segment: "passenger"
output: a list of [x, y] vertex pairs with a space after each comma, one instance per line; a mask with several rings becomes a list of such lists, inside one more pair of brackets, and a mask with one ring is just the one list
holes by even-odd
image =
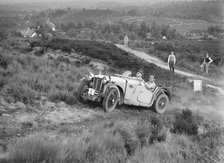
[[141, 78], [142, 78], [143, 74], [143, 71], [142, 70], [138, 70], [137, 74], [136, 72], [136, 77]]
[[154, 76], [150, 76], [149, 79], [149, 80], [146, 84], [147, 88], [151, 89], [152, 91], [156, 86], [156, 85], [154, 81], [155, 81], [155, 80]]

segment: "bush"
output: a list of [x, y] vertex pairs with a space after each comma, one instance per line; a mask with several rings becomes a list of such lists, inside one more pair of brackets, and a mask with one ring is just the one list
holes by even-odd
[[173, 125], [173, 130], [171, 130], [175, 133], [193, 135], [197, 135], [198, 131], [198, 125], [199, 125], [197, 121], [196, 116], [193, 115], [192, 111], [188, 109], [183, 109], [181, 113], [177, 113], [175, 116], [175, 121]]
[[178, 136], [172, 138], [169, 142], [157, 143], [146, 148], [144, 148], [136, 153], [130, 160], [130, 162], [136, 163], [140, 162], [147, 163], [170, 163], [189, 162], [194, 163], [198, 162], [194, 153], [197, 151], [197, 146], [194, 145], [186, 136], [182, 135], [176, 135]]
[[165, 141], [167, 136], [165, 127], [163, 127], [162, 122], [158, 117], [154, 116], [150, 116], [149, 119], [144, 120], [138, 123], [135, 129], [135, 133], [137, 137], [138, 138], [142, 148], [145, 146], [147, 146], [157, 142], [161, 142]]
[[200, 154], [198, 155], [198, 159], [207, 161], [214, 160], [216, 161], [214, 162], [219, 162], [221, 158], [222, 151], [221, 150], [224, 146], [224, 128], [218, 124], [213, 122], [209, 122], [204, 124], [204, 132], [194, 138], [194, 143], [198, 143], [197, 144], [199, 148], [198, 151]]
[[138, 124], [135, 129], [135, 133], [137, 137], [139, 140], [141, 147], [142, 149], [144, 146], [148, 146], [148, 140], [151, 135], [151, 127], [150, 123], [147, 123], [142, 122], [138, 123]]
[[158, 50], [168, 52], [174, 51], [174, 47], [173, 47], [172, 43], [168, 42], [163, 42], [156, 44], [155, 48]]
[[55, 92], [52, 92], [48, 94], [48, 98], [52, 101], [54, 102], [63, 101], [68, 104], [71, 105], [73, 105], [77, 103], [77, 98], [75, 94], [76, 93], [71, 93], [67, 91], [59, 91]]
[[1, 68], [6, 69], [10, 62], [10, 58], [4, 54], [1, 54], [0, 52], [0, 67], [3, 67]]

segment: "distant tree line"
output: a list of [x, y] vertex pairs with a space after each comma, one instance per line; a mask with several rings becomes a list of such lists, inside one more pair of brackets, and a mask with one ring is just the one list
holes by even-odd
[[127, 33], [128, 37], [132, 40], [141, 39], [146, 39], [148, 34], [154, 39], [161, 39], [164, 35], [168, 39], [174, 39], [177, 35], [176, 30], [167, 25], [158, 26], [156, 23], [148, 24], [144, 22], [138, 23], [135, 22], [129, 23], [121, 21], [117, 22], [105, 22], [97, 23], [93, 20], [89, 19], [87, 19], [82, 22], [71, 22], [60, 24], [61, 29], [66, 32], [68, 36], [76, 38], [80, 38], [87, 39], [85, 38], [94, 39], [101, 39], [111, 41], [118, 41], [122, 39]]

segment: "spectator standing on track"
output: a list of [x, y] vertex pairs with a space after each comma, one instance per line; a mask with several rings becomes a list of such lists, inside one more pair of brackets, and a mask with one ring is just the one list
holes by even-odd
[[172, 71], [174, 74], [174, 67], [176, 62], [176, 58], [173, 51], [171, 51], [171, 53], [168, 58], [168, 62], [170, 71]]
[[128, 42], [129, 40], [127, 34], [124, 38], [124, 43], [125, 47], [128, 47]]
[[201, 66], [202, 70], [206, 69], [205, 70], [205, 71], [208, 75], [209, 66], [210, 64], [213, 60], [210, 58], [208, 53], [207, 52], [206, 57], [204, 60], [202, 65]]

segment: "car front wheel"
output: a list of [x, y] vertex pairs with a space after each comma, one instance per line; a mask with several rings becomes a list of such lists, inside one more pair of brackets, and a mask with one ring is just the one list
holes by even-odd
[[77, 97], [78, 101], [83, 102], [83, 103], [87, 102], [88, 90], [89, 86], [88, 88], [88, 84], [89, 82], [85, 80], [83, 80], [80, 84], [77, 90]]
[[119, 93], [117, 89], [115, 88], [110, 88], [106, 93], [106, 94], [103, 101], [103, 107], [106, 112], [112, 112], [115, 108], [118, 102], [118, 95]]
[[154, 103], [154, 110], [158, 113], [162, 114], [166, 112], [169, 102], [169, 99], [167, 95], [163, 93], [164, 94], [160, 94], [157, 98]]

